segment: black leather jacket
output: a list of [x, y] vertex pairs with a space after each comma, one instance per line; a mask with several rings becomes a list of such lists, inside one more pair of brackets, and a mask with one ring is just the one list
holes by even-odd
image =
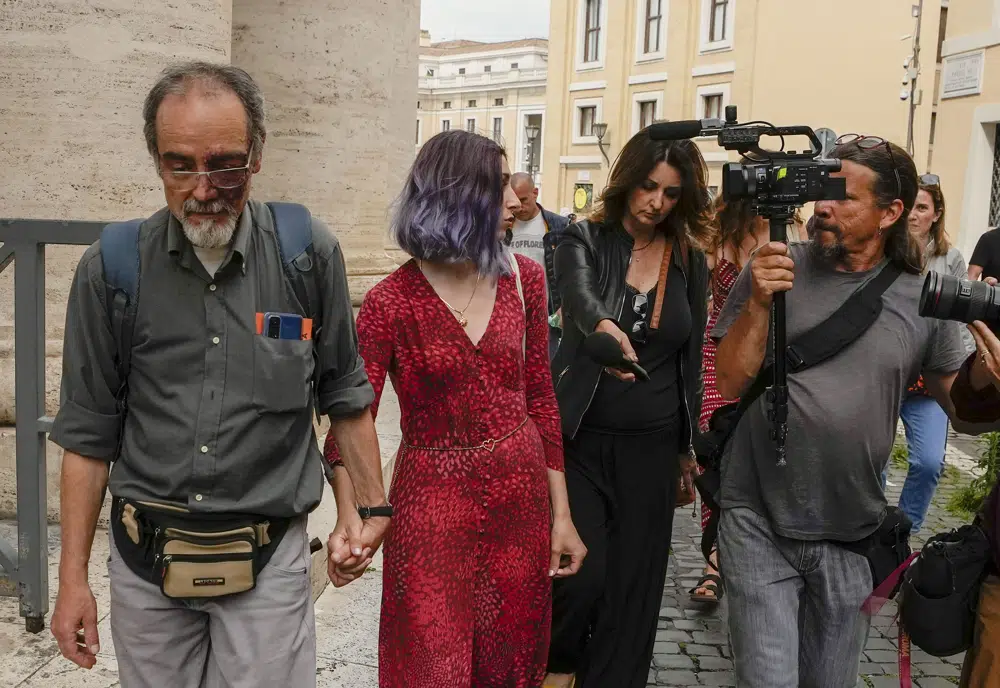
[[[601, 367], [579, 352], [583, 340], [604, 318], [619, 323], [626, 293], [625, 282], [634, 241], [620, 224], [609, 226], [585, 220], [569, 226], [563, 233], [555, 252], [555, 274], [563, 310], [563, 337], [552, 363], [552, 368], [564, 435], [574, 437], [595, 393], [602, 371]], [[685, 421], [678, 450], [687, 452], [700, 413], [702, 348], [707, 317], [708, 271], [705, 255], [689, 246], [686, 260], [675, 250], [672, 259], [685, 276], [692, 317], [691, 337], [681, 354], [681, 383], [684, 389]]]

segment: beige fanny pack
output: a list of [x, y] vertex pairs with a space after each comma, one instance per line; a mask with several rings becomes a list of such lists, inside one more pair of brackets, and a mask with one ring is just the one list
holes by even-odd
[[287, 528], [287, 520], [277, 523], [245, 517], [230, 517], [208, 518], [179, 507], [140, 501], [116, 500], [115, 537], [121, 556], [132, 569], [158, 586], [166, 597], [178, 599], [193, 599], [219, 597], [248, 591], [255, 587], [258, 573], [266, 563]]

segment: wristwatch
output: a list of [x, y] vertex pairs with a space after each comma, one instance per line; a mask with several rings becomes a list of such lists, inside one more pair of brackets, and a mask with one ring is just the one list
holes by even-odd
[[357, 508], [359, 515], [362, 520], [366, 520], [375, 517], [392, 517], [394, 509], [391, 503], [386, 502], [386, 504], [382, 506], [376, 506], [372, 507], [366, 506], [358, 506]]

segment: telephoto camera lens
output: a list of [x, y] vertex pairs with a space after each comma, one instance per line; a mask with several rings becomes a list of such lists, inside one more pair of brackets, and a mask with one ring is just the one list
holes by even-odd
[[1000, 325], [1000, 290], [983, 282], [962, 280], [950, 275], [933, 272], [929, 272], [926, 276], [919, 304], [919, 314], [924, 317], [968, 323], [975, 321], [982, 321], [994, 328]]

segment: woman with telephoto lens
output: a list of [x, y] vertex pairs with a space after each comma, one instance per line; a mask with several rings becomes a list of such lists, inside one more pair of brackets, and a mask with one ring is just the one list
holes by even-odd
[[[625, 145], [613, 167], [608, 184], [591, 218], [568, 227], [555, 253], [556, 281], [563, 302], [564, 335], [552, 364], [564, 435], [567, 484], [572, 516], [589, 554], [576, 577], [555, 581], [552, 637], [546, 686], [639, 688], [646, 685], [668, 562], [673, 514], [683, 477], [687, 491], [696, 470], [690, 440], [697, 421], [702, 342], [705, 324], [708, 269], [700, 247], [711, 242], [712, 210], [706, 183], [707, 169], [697, 146], [690, 141], [654, 141], [644, 129]], [[583, 354], [585, 337], [600, 332], [617, 342], [621, 356], [639, 364], [649, 374], [649, 381], [637, 381], [635, 374], [615, 367], [604, 368]]]
[[[947, 439], [948, 418], [945, 412], [928, 392], [922, 376], [906, 391], [899, 413], [905, 428], [908, 449], [908, 472], [899, 500], [899, 508], [912, 520], [914, 533], [920, 530], [942, 472]], [[918, 194], [909, 218], [910, 234], [924, 249], [926, 271], [952, 275], [959, 279], [966, 279], [966, 264], [959, 250], [951, 245], [945, 230], [945, 201], [938, 176], [929, 174], [921, 176]], [[962, 327], [962, 336], [968, 350], [976, 348], [967, 329]]]

